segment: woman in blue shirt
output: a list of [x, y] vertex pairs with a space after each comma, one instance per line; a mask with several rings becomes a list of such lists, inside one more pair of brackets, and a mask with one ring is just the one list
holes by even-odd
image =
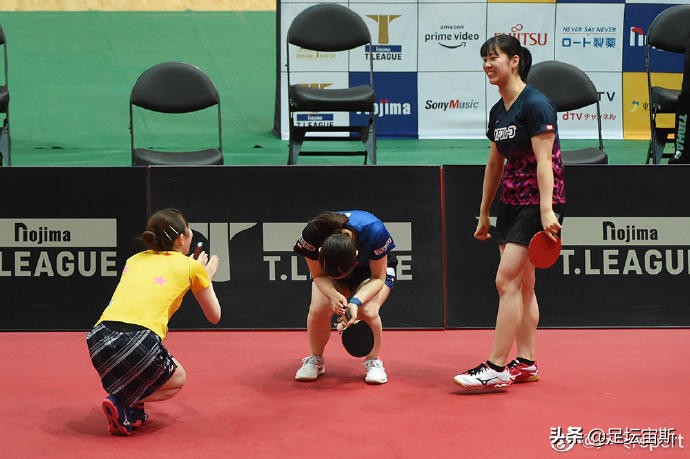
[[331, 333], [331, 318], [335, 313], [342, 318], [347, 310], [352, 318], [350, 324], [356, 320], [365, 320], [370, 326], [374, 335], [374, 346], [363, 362], [366, 369], [365, 381], [370, 384], [383, 384], [387, 382], [387, 376], [379, 355], [382, 333], [382, 325], [379, 310], [388, 297], [394, 284], [397, 261], [391, 251], [395, 246], [392, 238], [382, 221], [372, 214], [361, 210], [337, 212], [322, 212], [310, 221], [294, 246], [294, 251], [304, 256], [313, 279], [311, 287], [311, 299], [307, 321], [307, 330], [311, 354], [303, 359], [301, 367], [294, 378], [299, 381], [314, 381], [325, 372], [323, 353]]

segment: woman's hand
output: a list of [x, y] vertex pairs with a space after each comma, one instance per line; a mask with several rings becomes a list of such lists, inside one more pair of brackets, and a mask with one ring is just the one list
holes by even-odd
[[541, 220], [542, 226], [545, 232], [550, 239], [555, 242], [557, 240], [557, 236], [561, 229], [561, 225], [552, 209], [551, 209], [541, 211]]
[[347, 298], [335, 290], [335, 294], [330, 298], [331, 302], [331, 306], [335, 315], [344, 316], [347, 305]]
[[354, 324], [357, 320], [358, 309], [359, 309], [357, 305], [349, 303], [346, 307], [349, 314], [349, 319], [348, 314], [344, 314], [340, 316], [339, 321], [337, 329], [340, 334], [344, 329], [349, 327]]
[[[217, 271], [219, 263], [219, 257], [216, 255], [209, 256], [205, 251], [201, 251], [196, 259], [205, 269], [210, 279], [213, 279]], [[189, 258], [194, 258], [193, 253]]]
[[489, 216], [480, 216], [478, 220], [477, 227], [474, 234], [474, 237], [479, 240], [482, 241], [489, 239], [491, 236], [489, 232], [490, 226], [490, 221]]

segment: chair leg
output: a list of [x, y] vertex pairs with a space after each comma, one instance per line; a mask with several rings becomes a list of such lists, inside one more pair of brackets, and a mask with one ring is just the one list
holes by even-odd
[[296, 165], [299, 156], [302, 148], [303, 140], [304, 142], [305, 133], [300, 131], [296, 129], [291, 129], [289, 141], [289, 150], [288, 165]]
[[652, 140], [653, 164], [661, 164], [661, 162], [666, 141], [666, 135], [661, 133], [657, 130], [655, 130]]
[[3, 158], [6, 157], [7, 161], [6, 165], [9, 166], [11, 165], [11, 154], [10, 150], [11, 146], [9, 130], [7, 119], [6, 118], [2, 127], [0, 127], [0, 167], [3, 163]]
[[375, 129], [373, 125], [363, 127], [361, 131], [361, 139], [364, 145], [365, 153], [364, 164], [367, 164], [367, 157], [370, 165], [377, 165], [376, 146], [376, 140]]
[[299, 154], [302, 150], [302, 143], [303, 139], [298, 135], [296, 136], [290, 136], [290, 152], [288, 158], [288, 165], [292, 166], [297, 164], [297, 159], [299, 156]]

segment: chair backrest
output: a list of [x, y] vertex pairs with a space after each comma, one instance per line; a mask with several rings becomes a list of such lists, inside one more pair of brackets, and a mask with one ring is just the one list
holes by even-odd
[[649, 27], [646, 40], [647, 47], [653, 47], [661, 50], [678, 53], [684, 53], [690, 32], [690, 5], [675, 5], [664, 10], [653, 20]]
[[599, 102], [599, 95], [595, 86], [586, 73], [574, 65], [553, 60], [540, 62], [531, 67], [527, 77], [527, 83], [544, 93], [555, 105], [558, 112], [579, 109]]
[[287, 42], [306, 49], [321, 51], [342, 51], [362, 46], [371, 42], [370, 32], [363, 20], [358, 14], [346, 7], [338, 4], [324, 4], [312, 5], [300, 13], [294, 18], [287, 32]]
[[0, 45], [3, 49], [3, 70], [2, 74], [3, 80], [0, 81], [0, 85], [7, 86], [8, 73], [7, 56], [7, 46], [6, 37], [4, 31], [0, 25]]
[[596, 113], [598, 141], [598, 148], [603, 151], [603, 141], [599, 98], [599, 94], [594, 84], [586, 73], [574, 65], [558, 61], [552, 60], [540, 62], [532, 66], [527, 77], [527, 83], [539, 90], [553, 102], [558, 112], [574, 110], [594, 104], [596, 108]]
[[166, 62], [154, 66], [148, 69], [140, 75], [131, 91], [130, 100], [131, 104], [150, 110], [166, 113], [185, 113], [200, 110], [214, 105], [219, 104], [219, 95], [215, 86], [209, 77], [197, 67], [190, 64], [179, 62]]

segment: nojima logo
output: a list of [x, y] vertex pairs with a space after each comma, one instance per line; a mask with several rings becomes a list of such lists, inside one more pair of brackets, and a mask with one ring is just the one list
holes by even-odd
[[408, 102], [397, 102], [386, 99], [380, 99], [379, 101], [374, 103], [374, 116], [378, 117], [389, 116], [408, 116], [412, 114], [412, 105]]
[[[261, 262], [265, 264], [267, 281], [306, 281], [310, 276], [305, 264], [298, 263], [301, 256], [294, 253], [292, 249], [305, 225], [305, 222], [273, 223], [260, 223], [256, 222], [240, 223], [230, 222], [228, 223], [190, 223], [190, 228], [208, 239], [212, 253], [219, 255], [221, 262], [213, 281], [224, 282], [230, 281], [233, 268], [237, 269], [245, 263]], [[412, 257], [411, 222], [393, 222], [386, 224], [396, 244], [395, 252], [399, 262], [396, 274], [398, 280], [412, 280]], [[256, 258], [252, 260], [231, 259], [230, 248], [233, 239], [247, 231], [261, 231], [261, 247], [255, 247]]]
[[105, 277], [116, 276], [116, 250], [102, 250], [117, 247], [117, 223], [115, 219], [34, 219], [0, 219], [0, 277], [69, 277], [79, 275], [84, 277], [99, 276]]
[[686, 231], [690, 224], [690, 218], [682, 217], [637, 217], [633, 218], [611, 217], [573, 217], [565, 219], [563, 234], [563, 245], [570, 248], [562, 250], [563, 275], [662, 275], [690, 275], [690, 234]]

